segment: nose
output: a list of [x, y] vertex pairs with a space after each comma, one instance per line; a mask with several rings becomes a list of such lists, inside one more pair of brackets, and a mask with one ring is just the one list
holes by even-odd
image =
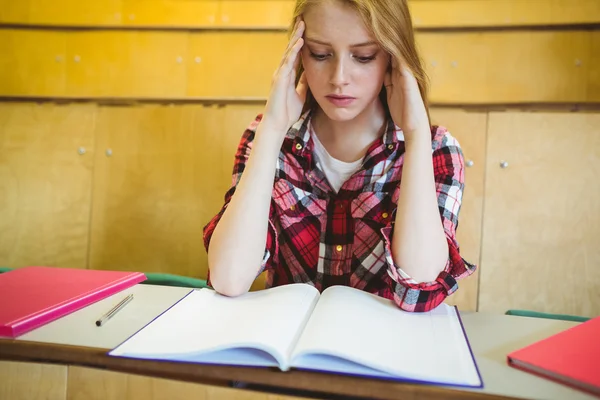
[[348, 66], [343, 58], [338, 57], [333, 64], [333, 69], [331, 73], [330, 83], [335, 86], [343, 86], [348, 85]]

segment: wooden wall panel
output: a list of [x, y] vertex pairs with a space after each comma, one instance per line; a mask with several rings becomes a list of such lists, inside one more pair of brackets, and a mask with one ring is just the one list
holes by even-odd
[[[97, 2], [79, 2], [75, 0], [0, 0], [0, 22], [56, 25], [97, 26], [143, 25], [184, 27], [229, 26], [258, 26], [285, 29], [288, 25], [294, 0], [108, 0]], [[600, 4], [595, 0], [409, 0], [415, 26], [419, 28], [432, 28], [565, 25], [572, 24], [588, 24], [600, 22]]]
[[69, 366], [67, 400], [97, 400], [138, 399], [170, 399], [175, 400], [180, 399], [184, 400], [193, 399], [206, 399], [206, 392], [207, 386], [203, 385], [123, 373], [81, 367]]
[[266, 98], [270, 88], [272, 76], [282, 57], [287, 44], [287, 37], [284, 33], [262, 32], [247, 33], [225, 32], [193, 33], [189, 39], [187, 82], [187, 95], [191, 97], [209, 97], [213, 98], [250, 97]]
[[[74, 32], [11, 30], [0, 30], [0, 48], [8, 57], [0, 58], [0, 67], [4, 77], [0, 79], [0, 95], [56, 97], [81, 97], [170, 98], [267, 99], [272, 75], [279, 63], [287, 43], [287, 35], [282, 32], [257, 31], [253, 32], [218, 31], [194, 32], [126, 31], [78, 31]], [[433, 104], [582, 103], [597, 101], [600, 96], [597, 60], [599, 33], [592, 31], [521, 31], [503, 32], [419, 33], [417, 37], [431, 82], [430, 98]]]
[[295, 0], [221, 0], [220, 20], [219, 25], [223, 27], [231, 28], [240, 27], [267, 28], [281, 28], [286, 29], [291, 22], [293, 11], [295, 4]]
[[0, 361], [0, 398], [10, 400], [66, 400], [67, 390], [67, 366], [20, 362], [4, 361]]
[[76, 26], [96, 26], [115, 25], [121, 23], [121, 0], [82, 1], [74, 0], [18, 0], [24, 1], [29, 3], [28, 17], [28, 23], [35, 24], [61, 25]]
[[30, 265], [45, 265], [74, 268], [86, 268], [87, 256], [94, 148], [93, 133], [94, 129], [95, 107], [87, 105], [75, 105], [65, 106], [10, 103], [0, 103], [0, 263], [4, 266], [15, 268]]
[[127, 68], [127, 76], [130, 80], [130, 85], [124, 84], [123, 90], [116, 95], [126, 96], [130, 93], [135, 93], [140, 97], [184, 97], [186, 88], [186, 67], [187, 35], [183, 33], [161, 32], [143, 33], [133, 33], [129, 52], [131, 64]]
[[[91, 228], [90, 267], [94, 269], [112, 269], [135, 270], [147, 272], [165, 272], [196, 277], [201, 276], [200, 261], [203, 252], [200, 213], [207, 206], [203, 201], [205, 192], [204, 181], [210, 174], [208, 168], [203, 168], [203, 154], [207, 141], [216, 139], [209, 132], [193, 129], [194, 112], [203, 113], [202, 108], [158, 106], [141, 106], [137, 107], [103, 107], [99, 108], [98, 127], [96, 131], [99, 152], [95, 160], [93, 206]], [[203, 123], [210, 124], [210, 115], [202, 114]]]
[[484, 196], [485, 162], [487, 123], [487, 112], [471, 112], [455, 109], [432, 108], [430, 112], [433, 124], [445, 126], [459, 142], [465, 158], [465, 185], [457, 232], [457, 237], [463, 258], [478, 266], [478, 270], [468, 278], [459, 281], [459, 290], [448, 299], [446, 303], [458, 306], [461, 311], [477, 311], [478, 287], [478, 281], [481, 268], [480, 257], [481, 230]]
[[[597, 244], [600, 233], [600, 184], [598, 180], [600, 169], [600, 136], [598, 132], [600, 113], [541, 113], [495, 112], [490, 114], [487, 153], [486, 196], [484, 217], [479, 311], [503, 312], [509, 309], [526, 309], [545, 312], [581, 315], [591, 317], [600, 314], [600, 249]], [[503, 169], [501, 162], [509, 163]]]
[[180, 98], [185, 96], [186, 76], [187, 34], [179, 32], [130, 32], [108, 31], [91, 31], [69, 34], [68, 41], [67, 95], [77, 97], [129, 97]]
[[[90, 255], [90, 267], [96, 269], [117, 269], [172, 273], [206, 279], [208, 269], [207, 258], [202, 239], [202, 229], [222, 207], [225, 193], [230, 186], [235, 152], [245, 129], [262, 110], [262, 105], [190, 106], [101, 107], [99, 111], [97, 134], [98, 150], [94, 172], [94, 193]], [[264, 279], [258, 279], [252, 289], [264, 287]], [[112, 155], [106, 156], [106, 150], [110, 150]]]
[[130, 26], [158, 26], [165, 27], [198, 26], [209, 27], [218, 25], [220, 2], [219, 0], [202, 0], [198, 1], [190, 0], [123, 0], [123, 25]]
[[0, 23], [25, 23], [29, 21], [29, 15], [28, 11], [29, 5], [29, 0], [14, 1], [10, 0], [0, 0]]
[[160, 399], [179, 400], [223, 400], [228, 399], [251, 400], [300, 400], [300, 398], [291, 396], [271, 394], [260, 392], [237, 389], [221, 386], [179, 381], [96, 369], [71, 366], [69, 370], [67, 400], [100, 400], [143, 399], [156, 400]]
[[592, 36], [591, 53], [591, 58], [589, 72], [589, 76], [587, 97], [587, 101], [600, 102], [600, 31], [595, 31]]
[[67, 77], [66, 92], [68, 96], [83, 97], [97, 97], [114, 96], [119, 92], [124, 93], [124, 87], [130, 83], [127, 78], [128, 68], [132, 65], [128, 53], [130, 34], [107, 31], [71, 32], [68, 37], [67, 50]]
[[422, 33], [416, 36], [431, 82], [431, 102], [443, 104], [535, 103], [550, 102], [585, 102], [587, 98], [588, 74], [590, 63], [591, 33], [587, 31], [560, 31], [556, 32], [532, 31], [518, 31], [520, 32], [452, 33]]
[[66, 36], [61, 32], [26, 31], [6, 29], [0, 29], [0, 95], [19, 96], [65, 96], [66, 69], [65, 64]]
[[600, 3], [596, 0], [459, 0], [414, 0], [409, 2], [414, 23], [417, 28], [513, 26], [534, 26], [600, 23]]

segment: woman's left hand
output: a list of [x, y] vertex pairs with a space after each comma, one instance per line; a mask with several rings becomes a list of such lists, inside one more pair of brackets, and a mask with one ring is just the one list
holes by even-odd
[[402, 129], [406, 142], [410, 141], [417, 136], [427, 135], [429, 141], [430, 126], [425, 106], [419, 88], [417, 80], [410, 70], [404, 65], [399, 65], [393, 57], [392, 62], [391, 69], [387, 71], [384, 80], [384, 84], [386, 88], [388, 105], [394, 123]]

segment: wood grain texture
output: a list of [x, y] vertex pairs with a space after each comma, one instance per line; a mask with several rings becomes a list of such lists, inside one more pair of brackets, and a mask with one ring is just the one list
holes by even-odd
[[[482, 263], [480, 286], [480, 311], [505, 311], [509, 309], [526, 309], [543, 312], [573, 314], [591, 317], [600, 314], [600, 251], [598, 240], [600, 236], [600, 185], [598, 178], [600, 171], [600, 137], [598, 130], [600, 115], [583, 113], [508, 113], [490, 113], [487, 152], [486, 195], [484, 217]], [[505, 169], [499, 165], [504, 161], [509, 164]]]
[[435, 32], [419, 33], [416, 38], [429, 75], [431, 79], [431, 102], [437, 104], [486, 104], [576, 102], [587, 102], [588, 70], [590, 66], [592, 32], [582, 30], [568, 31], [463, 32]]
[[[90, 258], [90, 267], [94, 269], [118, 269], [148, 272], [163, 272], [198, 277], [201, 253], [203, 252], [200, 213], [203, 208], [203, 178], [210, 175], [196, 163], [202, 159], [201, 148], [207, 137], [201, 132], [195, 132], [192, 128], [192, 118], [186, 107], [146, 106], [142, 107], [103, 107], [99, 109], [97, 134], [98, 151], [95, 163]], [[109, 157], [106, 153], [107, 149], [112, 152]]]
[[0, 398], [8, 400], [66, 400], [67, 388], [67, 366], [37, 363], [6, 361], [0, 360]]
[[5, 23], [28, 23], [29, 19], [28, 0], [16, 2], [9, 0], [0, 0], [0, 22]]
[[[217, 30], [193, 32], [137, 31], [76, 31], [20, 30], [0, 29], [0, 50], [9, 56], [0, 58], [0, 67], [4, 74], [0, 82], [0, 95], [23, 97], [158, 99], [267, 99], [274, 71], [280, 62], [288, 40], [285, 32]], [[598, 101], [597, 32], [592, 30], [524, 31], [493, 32], [419, 32], [416, 37], [431, 83], [430, 101], [435, 105], [457, 105], [586, 103]], [[507, 65], [515, 66], [515, 70], [508, 70]]]
[[296, 1], [292, 0], [222, 0], [220, 3], [220, 26], [230, 29], [238, 27], [261, 28], [273, 28], [286, 29], [291, 22], [293, 11]]
[[[94, 210], [92, 216], [91, 267], [102, 269], [131, 269], [150, 272], [164, 272], [206, 278], [208, 267], [206, 253], [203, 243], [203, 228], [222, 207], [225, 193], [230, 186], [235, 152], [244, 131], [262, 109], [261, 105], [191, 106], [100, 107], [97, 133], [99, 150], [94, 177]], [[108, 158], [105, 153], [109, 148], [113, 154]]]
[[266, 97], [269, 92], [273, 74], [280, 63], [288, 42], [286, 34], [279, 32], [234, 32], [230, 31], [220, 32], [209, 32], [191, 33], [189, 39], [187, 81], [187, 96], [194, 97]]
[[481, 266], [480, 262], [481, 230], [484, 195], [485, 162], [487, 123], [487, 112], [470, 112], [457, 109], [440, 109], [432, 108], [430, 112], [433, 124], [444, 125], [458, 141], [462, 149], [465, 161], [465, 185], [457, 232], [457, 239], [459, 243], [461, 254], [464, 259], [478, 266], [476, 272], [469, 277], [458, 282], [459, 287], [458, 291], [447, 299], [448, 304], [456, 305], [462, 311], [477, 311], [478, 287], [478, 280]]
[[108, 26], [120, 23], [122, 19], [121, 14], [121, 0], [105, 0], [86, 3], [79, 3], [78, 0], [22, 0], [22, 7], [28, 7], [28, 18], [27, 22], [33, 24], [39, 23], [53, 25], [73, 25]]
[[592, 24], [600, 22], [600, 3], [594, 0], [471, 0], [411, 0], [409, 4], [416, 28], [449, 28], [482, 27], [543, 26], [585, 24]]
[[153, 26], [168, 27], [188, 27], [197, 26], [212, 27], [217, 26], [220, 20], [219, 18], [220, 0], [183, 1], [177, 0], [122, 0], [122, 25], [134, 27], [144, 26], [149, 27]]
[[591, 46], [591, 61], [589, 71], [588, 89], [587, 96], [588, 101], [596, 102], [600, 102], [600, 31], [596, 31], [592, 33]]
[[47, 32], [6, 29], [0, 29], [0, 95], [19, 96], [66, 96], [66, 33], [51, 31]]
[[445, 388], [440, 386], [420, 385], [373, 379], [363, 379], [340, 375], [297, 371], [282, 372], [268, 368], [254, 368], [163, 362], [147, 360], [138, 360], [106, 356], [107, 349], [98, 349], [10, 340], [1, 340], [0, 345], [0, 359], [37, 361], [44, 360], [77, 366], [103, 368], [111, 371], [120, 372], [213, 385], [225, 385], [232, 381], [238, 381], [265, 386], [309, 391], [312, 396], [327, 398], [336, 395], [384, 399], [438, 399], [451, 400], [466, 399], [499, 400], [507, 397], [479, 392]]
[[188, 382], [116, 372], [90, 368], [72, 366], [69, 367], [67, 400], [98, 400], [143, 399], [157, 400], [161, 399], [180, 400], [196, 399], [201, 400], [219, 400], [226, 399], [255, 400], [290, 400], [299, 399], [298, 397], [284, 396], [278, 396], [266, 393], [248, 391], [220, 386]]
[[[109, 0], [87, 4], [72, 0], [21, 0], [17, 2], [10, 0], [0, 0], [0, 22], [51, 25], [90, 26], [122, 26], [185, 27], [248, 27], [286, 29], [295, 0], [210, 0], [192, 1], [170, 0]], [[600, 23], [600, 4], [595, 0], [408, 0], [416, 29], [434, 28], [544, 26]]]
[[[94, 147], [93, 137], [96, 109], [93, 105], [58, 106], [50, 104], [40, 105], [25, 103], [0, 103], [0, 265], [15, 268], [31, 265], [43, 265], [74, 268], [87, 268], [87, 258]], [[86, 151], [83, 155], [77, 152], [80, 148]]]
[[132, 94], [139, 98], [153, 97], [170, 98], [180, 98], [185, 96], [186, 88], [186, 80], [187, 34], [180, 32], [138, 32], [100, 31], [83, 31], [67, 34], [67, 77], [66, 92], [69, 97], [125, 97]]

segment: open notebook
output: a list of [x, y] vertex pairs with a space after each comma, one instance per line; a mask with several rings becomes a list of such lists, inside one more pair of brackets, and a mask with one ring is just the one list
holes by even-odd
[[363, 291], [343, 286], [330, 287], [320, 294], [314, 287], [307, 284], [291, 284], [230, 298], [223, 296], [210, 289], [193, 290], [180, 301], [109, 353], [112, 356], [197, 363], [263, 367], [276, 367], [284, 371], [293, 368], [405, 381], [435, 383], [455, 386], [482, 387], [482, 381], [456, 308], [443, 304], [428, 313], [409, 313], [401, 310], [391, 301]]

